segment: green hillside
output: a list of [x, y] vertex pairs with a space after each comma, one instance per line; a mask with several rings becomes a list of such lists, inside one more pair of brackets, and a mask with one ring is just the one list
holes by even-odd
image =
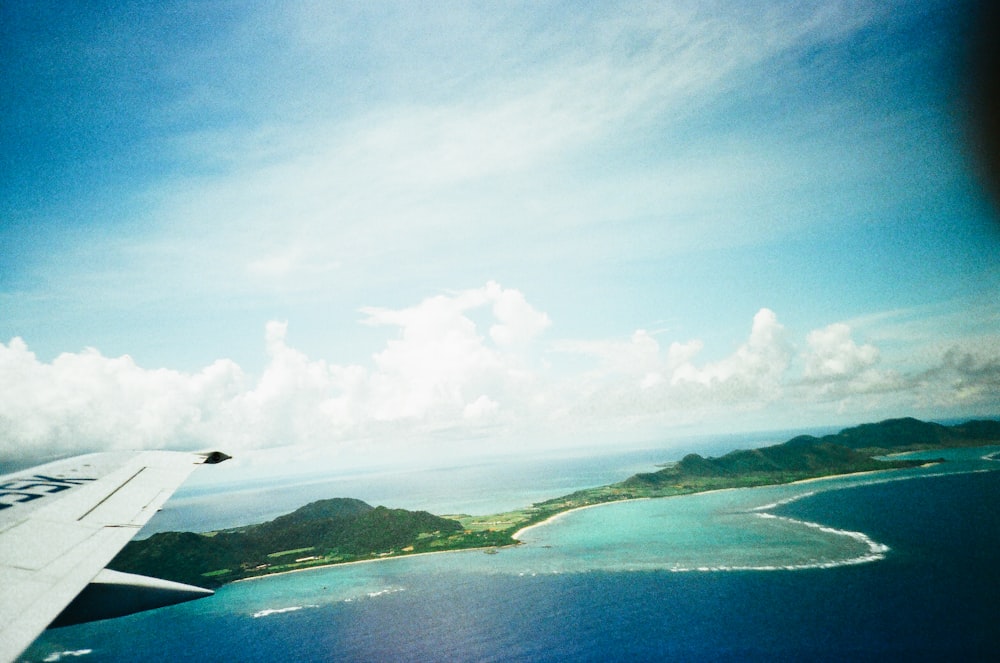
[[383, 555], [434, 549], [433, 543], [463, 532], [461, 523], [425, 512], [373, 507], [356, 499], [336, 498], [311, 503], [291, 513], [265, 523], [207, 534], [167, 532], [155, 534], [148, 539], [132, 542], [113, 560], [111, 567], [121, 571], [150, 575], [202, 586], [214, 587], [236, 579], [321, 564], [369, 559]]
[[876, 454], [910, 450], [984, 445], [1000, 440], [1000, 421], [986, 420], [976, 420], [953, 426], [921, 421], [913, 418], [897, 418], [875, 423], [869, 423], [845, 429], [837, 433], [819, 438], [804, 436], [795, 439], [806, 439], [832, 443]]
[[340, 498], [317, 501], [268, 522], [205, 534], [166, 532], [127, 545], [109, 567], [212, 588], [239, 579], [304, 568], [415, 553], [514, 545], [516, 531], [569, 509], [627, 499], [674, 496], [716, 489], [771, 485], [824, 476], [910, 467], [929, 462], [925, 460], [877, 459], [872, 457], [905, 450], [1000, 444], [1000, 422], [986, 420], [948, 426], [905, 418], [857, 426], [821, 437], [803, 435], [773, 446], [733, 451], [715, 459], [690, 454], [656, 472], [637, 474], [617, 483], [586, 489], [502, 514], [445, 518], [419, 511], [373, 507], [357, 499]]
[[716, 487], [767, 485], [823, 476], [907, 467], [921, 464], [926, 461], [875, 460], [869, 455], [837, 444], [806, 436], [800, 436], [781, 444], [757, 449], [733, 451], [717, 458], [705, 458], [697, 454], [689, 454], [680, 461], [657, 472], [638, 474], [622, 482], [621, 486], [639, 489], [668, 487], [710, 489]]

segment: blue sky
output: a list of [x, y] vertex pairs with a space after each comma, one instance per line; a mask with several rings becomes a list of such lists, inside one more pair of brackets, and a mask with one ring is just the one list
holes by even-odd
[[321, 459], [429, 458], [587, 444], [617, 446], [687, 434], [847, 424], [894, 416], [957, 417], [1000, 413], [1000, 234], [967, 162], [958, 100], [962, 14], [947, 2], [652, 3], [155, 3], [87, 3], [86, 9], [41, 2], [6, 4], [2, 11], [0, 241], [0, 459], [49, 456], [105, 448], [218, 446], [263, 460], [288, 445]]

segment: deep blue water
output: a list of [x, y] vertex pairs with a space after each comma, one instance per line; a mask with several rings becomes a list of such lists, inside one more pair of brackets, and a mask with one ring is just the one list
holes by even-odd
[[[823, 569], [699, 572], [589, 570], [572, 572], [512, 573], [502, 565], [516, 565], [521, 548], [493, 556], [475, 552], [412, 558], [276, 577], [228, 586], [210, 599], [116, 620], [49, 632], [27, 652], [33, 661], [58, 652], [91, 650], [77, 661], [190, 660], [237, 661], [388, 661], [447, 660], [451, 661], [778, 660], [994, 660], [1000, 648], [1000, 579], [995, 551], [1000, 550], [1000, 471], [868, 484], [823, 492], [781, 506], [773, 513], [866, 534], [891, 548], [881, 561]], [[532, 549], [524, 545], [525, 565], [549, 549]], [[261, 606], [286, 612], [260, 613]]]
[[816, 608], [837, 616], [828, 627], [842, 646], [853, 645], [876, 656], [877, 652], [907, 652], [911, 657], [941, 660], [995, 660], [1000, 653], [1000, 629], [996, 628], [1000, 612], [1000, 503], [1000, 472], [992, 472], [883, 484], [829, 492], [785, 506], [781, 511], [796, 517], [822, 520], [839, 527], [861, 530], [890, 546], [892, 552], [881, 562], [816, 577], [817, 587], [824, 587], [825, 598]]

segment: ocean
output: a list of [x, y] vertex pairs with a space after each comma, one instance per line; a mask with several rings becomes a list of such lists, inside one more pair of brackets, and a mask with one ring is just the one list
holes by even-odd
[[48, 631], [25, 653], [25, 660], [124, 661], [414, 661], [887, 660], [994, 660], [1000, 644], [1000, 578], [995, 551], [1000, 550], [1000, 464], [984, 458], [994, 448], [935, 452], [952, 460], [939, 466], [777, 486], [608, 505], [571, 512], [524, 533], [524, 545], [491, 555], [470, 551], [394, 559], [275, 576], [227, 585], [211, 598], [118, 619]]

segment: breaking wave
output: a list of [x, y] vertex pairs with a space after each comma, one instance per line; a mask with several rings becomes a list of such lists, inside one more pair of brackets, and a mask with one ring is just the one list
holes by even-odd
[[309, 604], [307, 605], [293, 606], [278, 608], [267, 608], [253, 613], [253, 618], [258, 618], [270, 616], [275, 614], [279, 614], [298, 611], [307, 608], [316, 608], [320, 606], [313, 604]]
[[87, 649], [69, 650], [58, 652], [54, 652], [42, 659], [46, 663], [52, 663], [60, 661], [67, 657], [80, 657], [89, 655], [94, 651], [88, 648]]
[[[386, 595], [405, 591], [405, 588], [401, 587], [392, 587], [372, 592], [369, 592], [362, 597], [358, 598], [375, 598]], [[351, 602], [356, 599], [348, 598], [343, 600], [346, 602]]]

